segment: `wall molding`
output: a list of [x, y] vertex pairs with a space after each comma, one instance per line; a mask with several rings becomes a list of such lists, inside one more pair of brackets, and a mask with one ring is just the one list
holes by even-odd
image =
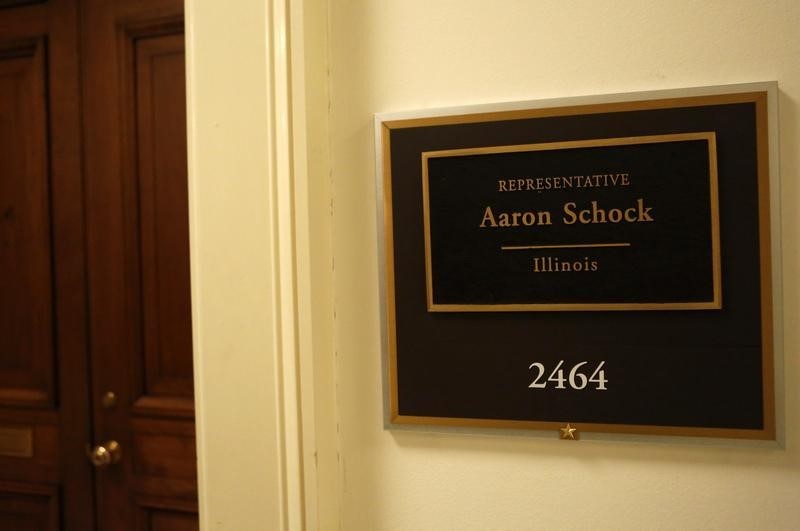
[[[308, 327], [301, 327], [298, 289], [308, 292], [309, 275], [298, 276], [298, 238], [307, 243], [308, 224], [297, 218], [297, 211], [305, 212], [304, 197], [295, 197], [297, 158], [294, 143], [303, 133], [293, 125], [293, 97], [298, 88], [292, 80], [292, 45], [302, 37], [302, 21], [290, 23], [293, 0], [247, 0], [224, 6], [213, 0], [197, 0], [187, 3], [187, 98], [189, 129], [189, 183], [193, 322], [200, 518], [202, 529], [270, 529], [293, 530], [316, 528], [316, 505], [307, 501], [307, 491], [314, 495], [315, 472], [306, 462], [313, 453], [313, 383], [301, 384], [301, 374], [311, 374], [310, 353], [299, 347], [307, 342]], [[290, 26], [300, 33], [297, 38], [290, 33]]]

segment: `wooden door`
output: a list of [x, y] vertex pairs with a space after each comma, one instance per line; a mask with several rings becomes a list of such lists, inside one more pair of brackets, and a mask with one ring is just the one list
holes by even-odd
[[81, 173], [77, 8], [73, 3], [55, 0], [47, 3], [4, 1], [0, 10], [0, 529], [22, 531], [59, 529], [59, 521], [70, 522], [62, 528], [76, 531], [93, 528], [92, 493], [92, 471], [84, 457], [86, 443], [91, 440], [90, 423], [86, 321], [86, 296]]
[[[196, 473], [192, 390], [182, 2], [170, 0], [0, 0], [0, 530], [197, 530]], [[113, 440], [121, 446], [120, 462], [94, 468], [87, 459], [87, 450]]]
[[[196, 462], [193, 419], [187, 189], [185, 91], [182, 0], [83, 0], [82, 34], [87, 243], [95, 444], [112, 439], [120, 442], [124, 456], [121, 463], [96, 471], [98, 519], [102, 529], [181, 530], [196, 528]], [[103, 407], [102, 396], [112, 391], [118, 399], [113, 407]]]

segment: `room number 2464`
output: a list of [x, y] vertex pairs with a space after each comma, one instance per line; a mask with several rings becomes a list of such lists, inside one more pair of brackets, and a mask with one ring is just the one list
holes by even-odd
[[555, 389], [567, 389], [567, 385], [570, 389], [581, 390], [588, 388], [605, 392], [607, 381], [604, 368], [605, 361], [601, 361], [590, 374], [587, 360], [576, 364], [567, 371], [564, 367], [564, 360], [561, 360], [546, 378], [547, 370], [541, 362], [534, 362], [529, 365], [529, 370], [533, 371], [534, 378], [528, 387], [535, 389], [545, 389], [550, 382], [554, 384]]

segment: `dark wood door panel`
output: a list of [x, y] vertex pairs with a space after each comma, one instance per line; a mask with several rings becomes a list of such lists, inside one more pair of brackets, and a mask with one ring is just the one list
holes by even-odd
[[139, 494], [152, 496], [160, 495], [170, 498], [178, 498], [195, 502], [197, 494], [197, 476], [196, 467], [197, 461], [194, 425], [192, 421], [155, 420], [137, 418], [132, 421], [133, 437], [132, 451], [133, 469], [135, 476], [135, 489]]
[[[100, 383], [119, 394], [122, 406], [113, 413], [97, 411], [97, 424], [110, 433], [128, 432], [126, 415], [134, 411], [139, 415], [155, 414], [170, 417], [192, 417], [192, 360], [188, 244], [188, 216], [182, 3], [173, 1], [138, 1], [115, 4], [93, 0], [87, 0], [84, 24], [98, 29], [87, 36], [85, 99], [94, 102], [86, 117], [86, 133], [90, 267], [91, 301], [94, 344], [98, 353], [93, 362]], [[108, 389], [96, 388], [98, 396]], [[101, 353], [114, 352], [113, 358]], [[109, 292], [123, 295], [108, 297]]]
[[[92, 364], [95, 397], [112, 390], [119, 398], [116, 408], [95, 407], [96, 440], [118, 440], [124, 449], [121, 463], [97, 474], [99, 525], [113, 531], [140, 519], [146, 529], [196, 522], [197, 498], [193, 412], [191, 318], [190, 306], [185, 91], [182, 1], [172, 0], [132, 0], [124, 2], [84, 0], [83, 25], [94, 29], [84, 35], [84, 100], [91, 103], [85, 111], [85, 136], [90, 309], [93, 351]], [[137, 500], [144, 498], [169, 504], [158, 511], [142, 511]]]
[[46, 51], [44, 38], [32, 40], [0, 48], [0, 294], [0, 404], [45, 407], [53, 402], [55, 352], [53, 318], [53, 273], [49, 161], [49, 148], [47, 140]]
[[151, 498], [144, 496], [139, 496], [136, 501], [137, 509], [137, 524], [135, 528], [138, 531], [199, 531], [199, 521], [195, 506], [187, 501], [164, 499], [163, 497]]
[[47, 0], [0, 0], [0, 9], [5, 8], [15, 7], [24, 5], [41, 3]]
[[[197, 528], [196, 454], [194, 441], [189, 270], [183, 29], [181, 0], [53, 0], [34, 2], [0, 0], [0, 529], [62, 529], [66, 531]], [[122, 444], [122, 462], [93, 471], [86, 458], [86, 446], [114, 439]], [[117, 402], [100, 400], [107, 391], [115, 391]]]
[[125, 32], [126, 61], [123, 65], [126, 93], [131, 94], [129, 124], [134, 125], [127, 147], [132, 151], [127, 155], [130, 196], [138, 200], [127, 208], [136, 215], [129, 217], [127, 225], [129, 233], [138, 234], [137, 245], [129, 250], [132, 265], [138, 265], [141, 278], [139, 304], [134, 310], [142, 324], [141, 352], [135, 367], [140, 377], [139, 398], [146, 398], [144, 405], [154, 410], [159, 404], [158, 397], [169, 397], [173, 406], [177, 397], [186, 399], [185, 407], [189, 407], [192, 395], [192, 354], [188, 232], [184, 42], [182, 22], [178, 19], [130, 28]]
[[[13, 8], [7, 1], [0, 10], [0, 492], [0, 529], [57, 529], [84, 531], [94, 527], [91, 472], [83, 449], [90, 436], [87, 381], [86, 307], [86, 276], [81, 169], [77, 5], [73, 0], [52, 0]], [[67, 501], [59, 511], [59, 499]]]
[[59, 522], [59, 498], [58, 489], [51, 485], [31, 483], [20, 483], [0, 481], [0, 529], [11, 531], [58, 531], [62, 528]]

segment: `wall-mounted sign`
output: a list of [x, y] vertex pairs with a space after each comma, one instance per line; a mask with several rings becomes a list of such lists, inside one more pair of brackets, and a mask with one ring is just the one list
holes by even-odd
[[716, 309], [721, 308], [717, 179], [715, 132], [686, 133], [457, 149], [422, 153], [422, 164], [428, 306], [430, 311], [611, 310]]
[[617, 432], [774, 439], [773, 291], [777, 293], [777, 225], [769, 205], [777, 202], [777, 176], [769, 171], [776, 166], [774, 83], [551, 102], [541, 102], [376, 116], [382, 235], [382, 296], [388, 425], [412, 424], [547, 429]]

